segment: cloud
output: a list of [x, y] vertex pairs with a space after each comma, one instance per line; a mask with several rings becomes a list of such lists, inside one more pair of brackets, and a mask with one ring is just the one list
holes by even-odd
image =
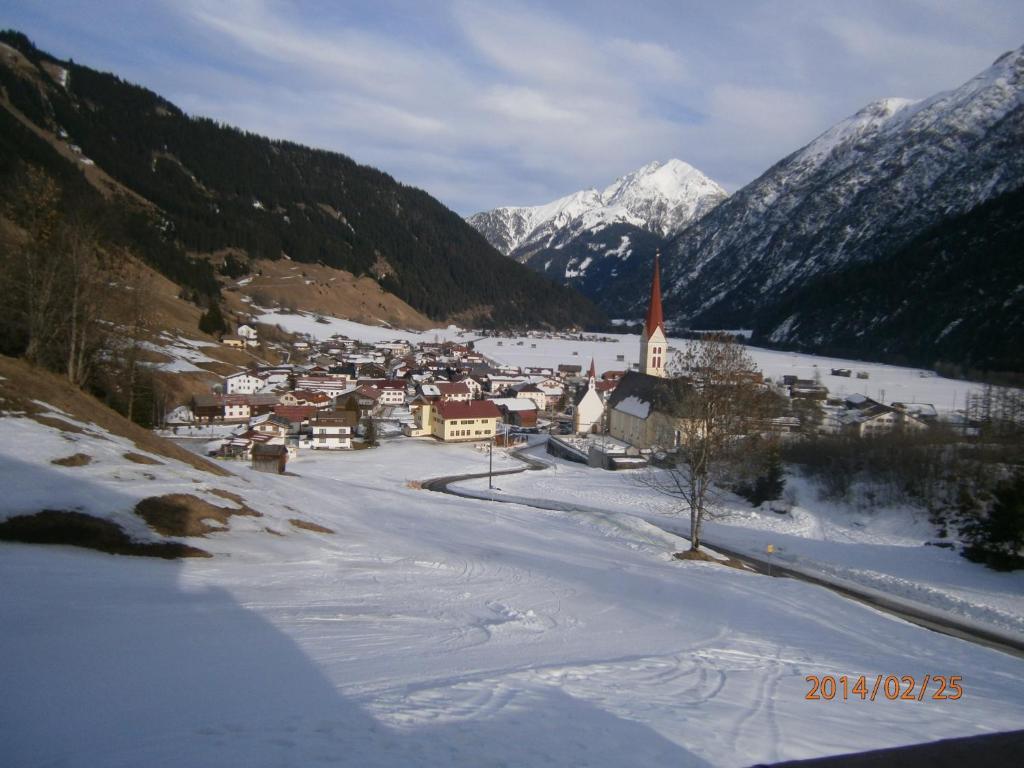
[[[542, 5], [530, 0], [499, 4], [477, 0], [442, 1], [426, 9], [398, 0], [360, 0], [309, 7], [300, 2], [166, 0], [158, 25], [172, 15], [177, 36], [158, 56], [159, 73], [150, 80], [189, 110], [254, 130], [342, 152], [428, 190], [463, 214], [502, 204], [539, 204], [587, 186], [599, 186], [652, 160], [679, 156], [733, 190], [867, 102], [889, 95], [924, 96], [966, 80], [1004, 50], [1015, 20], [1024, 28], [1024, 12], [999, 0], [949, 4], [946, 0], [866, 1], [862, 4], [808, 4], [794, 0], [760, 0], [738, 15], [732, 7], [678, 2], [629, 10], [614, 2]], [[72, 3], [60, 18], [75, 15]], [[90, 18], [91, 29], [105, 24]]]
[[[507, 195], [480, 201], [465, 195], [444, 198], [465, 212], [501, 202], [542, 202], [558, 185], [599, 184], [651, 159], [650, 152], [669, 157], [684, 121], [659, 112], [656, 89], [666, 82], [680, 82], [686, 71], [680, 56], [661, 44], [641, 40], [597, 37], [558, 17], [518, 7], [459, 2], [452, 6], [449, 23], [459, 45], [456, 52], [384, 36], [365, 27], [327, 23], [314, 27], [286, 16], [277, 7], [255, 3], [199, 4], [188, 7], [185, 13], [213, 45], [235, 47], [254, 78], [264, 78], [266, 111], [283, 106], [294, 120], [310, 120], [301, 131], [357, 158], [389, 157], [383, 168], [406, 180], [398, 161], [411, 169], [417, 146], [423, 153], [444, 154], [452, 168], [462, 156], [473, 156], [493, 177], [507, 177], [512, 166], [546, 176], [548, 193], [536, 200], [511, 199], [521, 188], [543, 189], [545, 185], [511, 183]], [[434, 163], [438, 176], [425, 184], [430, 192], [454, 188], [453, 173]], [[281, 91], [297, 79], [304, 81], [309, 103]], [[236, 102], [234, 110], [252, 120], [252, 110]], [[256, 123], [280, 125], [288, 119], [277, 116]]]
[[926, 35], [916, 31], [883, 26], [873, 19], [835, 16], [824, 20], [821, 26], [840, 43], [847, 53], [873, 69], [881, 70], [882, 78], [893, 91], [878, 95], [923, 98], [945, 87], [955, 87], [963, 77], [962, 73], [979, 70], [993, 60], [992, 50], [966, 42], [962, 37], [953, 35]]
[[623, 39], [614, 39], [609, 44], [609, 50], [617, 54], [625, 62], [635, 65], [649, 78], [670, 82], [684, 82], [687, 78], [687, 67], [681, 55], [665, 46], [654, 42]]

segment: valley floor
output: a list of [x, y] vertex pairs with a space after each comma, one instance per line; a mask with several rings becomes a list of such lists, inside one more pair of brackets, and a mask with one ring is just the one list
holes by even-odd
[[[829, 502], [820, 498], [815, 485], [798, 476], [788, 477], [786, 496], [795, 503], [785, 515], [771, 511], [769, 503], [754, 510], [746, 500], [727, 493], [718, 498], [703, 531], [706, 541], [784, 565], [865, 587], [949, 614], [973, 624], [1024, 637], [1024, 572], [1000, 573], [968, 561], [952, 549], [925, 545], [939, 542], [926, 510], [919, 507]], [[680, 500], [658, 492], [651, 471], [604, 472], [546, 455], [542, 447], [534, 447], [528, 455], [549, 465], [549, 470], [501, 478], [500, 491], [488, 493], [486, 481], [474, 480], [457, 484], [455, 488], [484, 497], [493, 496], [512, 500], [538, 498], [568, 503], [594, 513], [633, 514], [660, 527], [689, 535], [689, 517]]]
[[[231, 517], [230, 530], [188, 540], [215, 557], [164, 562], [71, 549], [0, 543], [0, 752], [11, 765], [115, 766], [296, 765], [640, 765], [739, 766], [1018, 728], [1024, 719], [1024, 661], [920, 629], [812, 586], [674, 558], [685, 542], [628, 513], [550, 513], [524, 506], [459, 499], [418, 489], [415, 480], [486, 469], [487, 455], [470, 447], [407, 439], [344, 455], [302, 455], [283, 477], [256, 473], [238, 464], [236, 477], [216, 478], [172, 461], [146, 467], [122, 460], [124, 445], [101, 433], [47, 435], [26, 419], [0, 419], [0, 518], [39, 505], [77, 505], [93, 513], [126, 518], [138, 497], [154, 494], [235, 492], [264, 517]], [[963, 675], [964, 697], [957, 701], [809, 701], [807, 675]], [[88, 466], [56, 467], [46, 462], [76, 450], [94, 456]], [[543, 471], [501, 479], [529, 484], [530, 494], [547, 493]], [[294, 527], [292, 517], [333, 529], [327, 534]], [[16, 451], [34, 437], [31, 461]]]

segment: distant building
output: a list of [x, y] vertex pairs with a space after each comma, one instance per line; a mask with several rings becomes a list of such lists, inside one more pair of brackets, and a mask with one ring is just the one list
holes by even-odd
[[531, 400], [523, 398], [495, 398], [490, 401], [498, 407], [502, 414], [504, 422], [509, 425], [525, 428], [535, 428], [537, 424], [537, 417], [538, 411], [535, 403]]
[[592, 359], [586, 388], [574, 406], [573, 419], [574, 431], [578, 434], [582, 434], [602, 431], [605, 407], [604, 402], [597, 388], [595, 362]]
[[288, 451], [284, 445], [268, 444], [257, 444], [252, 446], [251, 453], [251, 465], [254, 470], [279, 474], [284, 474], [288, 458]]
[[354, 411], [336, 410], [319, 412], [311, 424], [310, 449], [345, 450], [352, 448], [352, 437], [358, 422], [358, 414]]
[[224, 377], [224, 394], [253, 394], [260, 391], [266, 384], [263, 379], [248, 372], [241, 372]]
[[466, 402], [453, 402], [437, 401], [432, 408], [432, 436], [446, 442], [484, 440], [489, 440], [495, 435], [498, 423], [501, 419], [501, 414], [495, 403], [485, 400]]

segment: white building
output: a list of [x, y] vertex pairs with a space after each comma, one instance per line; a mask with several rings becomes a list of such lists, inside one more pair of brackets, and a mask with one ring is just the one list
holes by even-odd
[[246, 346], [258, 346], [258, 333], [257, 328], [244, 324], [237, 327], [236, 335], [245, 341]]
[[247, 372], [240, 372], [224, 378], [224, 394], [254, 394], [260, 391], [267, 384], [264, 380]]
[[337, 411], [330, 413], [322, 413], [313, 421], [311, 429], [310, 448], [320, 450], [347, 450], [352, 448], [352, 436], [358, 420], [358, 414], [353, 411]]
[[578, 434], [583, 434], [601, 431], [604, 413], [604, 403], [596, 387], [596, 373], [595, 364], [592, 360], [589, 372], [587, 389], [580, 400], [576, 403], [573, 415], [574, 431]]

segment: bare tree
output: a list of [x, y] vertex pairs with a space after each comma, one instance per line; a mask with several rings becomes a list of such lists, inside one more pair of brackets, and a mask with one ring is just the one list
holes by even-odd
[[127, 257], [121, 260], [121, 265], [114, 276], [114, 284], [122, 299], [117, 308], [116, 316], [117, 332], [116, 347], [125, 401], [125, 414], [129, 420], [135, 420], [135, 405], [138, 393], [142, 366], [141, 353], [151, 332], [154, 291], [151, 274], [133, 260]]
[[97, 353], [103, 346], [103, 326], [100, 321], [106, 305], [111, 302], [110, 272], [96, 232], [91, 225], [80, 221], [71, 221], [61, 226], [59, 245], [62, 255], [59, 277], [64, 308], [64, 322], [61, 334], [64, 344], [64, 363], [68, 380], [80, 388], [88, 382]]
[[765, 429], [766, 419], [771, 415], [775, 398], [763, 386], [755, 364], [742, 346], [729, 336], [710, 336], [698, 341], [692, 341], [674, 357], [669, 367], [672, 378], [666, 383], [668, 395], [662, 405], [668, 417], [663, 420], [661, 445], [674, 447], [664, 469], [650, 475], [649, 483], [661, 491], [681, 500], [690, 517], [691, 551], [699, 550], [703, 523], [712, 499], [713, 487], [725, 481], [743, 457], [750, 444], [749, 437]]
[[58, 246], [59, 215], [58, 206], [60, 195], [56, 183], [46, 174], [28, 166], [18, 177], [16, 185], [19, 191], [5, 207], [5, 213], [23, 230], [24, 236], [11, 243], [11, 252], [4, 257], [4, 271], [11, 304], [10, 330], [24, 338], [23, 356], [35, 363], [46, 363], [59, 336], [61, 321], [61, 258]]

